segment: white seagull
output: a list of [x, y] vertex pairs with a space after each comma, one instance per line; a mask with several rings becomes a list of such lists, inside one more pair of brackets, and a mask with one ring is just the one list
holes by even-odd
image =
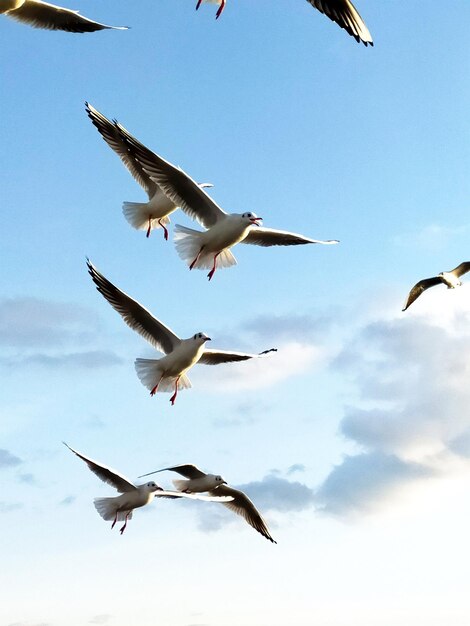
[[[369, 45], [373, 46], [373, 41], [370, 33], [362, 18], [353, 4], [350, 0], [307, 0], [311, 5], [337, 24], [358, 42], [362, 42], [365, 46]], [[226, 0], [197, 0], [196, 11], [203, 1], [220, 5], [216, 14], [216, 20], [221, 16], [226, 4]]]
[[114, 528], [117, 521], [124, 521], [124, 525], [120, 529], [121, 535], [126, 528], [128, 520], [132, 519], [133, 510], [151, 503], [155, 496], [173, 499], [183, 497], [199, 500], [219, 502], [227, 502], [234, 498], [221, 493], [221, 497], [215, 496], [202, 496], [198, 494], [188, 494], [181, 492], [164, 490], [153, 481], [140, 485], [135, 485], [121, 474], [83, 455], [64, 442], [65, 446], [86, 463], [91, 471], [104, 482], [112, 486], [122, 495], [114, 497], [100, 498], [94, 498], [94, 506], [102, 518], [107, 521], [113, 520], [111, 528]]
[[135, 369], [140, 380], [150, 391], [151, 396], [158, 392], [164, 392], [175, 391], [169, 400], [173, 406], [179, 389], [191, 388], [191, 382], [185, 373], [197, 362], [208, 365], [215, 365], [229, 362], [242, 361], [263, 356], [269, 352], [278, 350], [274, 348], [256, 354], [206, 349], [204, 344], [212, 339], [200, 331], [187, 339], [181, 339], [139, 303], [120, 290], [109, 281], [87, 260], [88, 270], [98, 290], [122, 317], [128, 326], [137, 332], [155, 348], [167, 355], [159, 359], [148, 359], [138, 358], [135, 362]]
[[166, 471], [174, 471], [185, 477], [188, 480], [174, 480], [173, 484], [179, 492], [188, 494], [206, 492], [214, 496], [218, 494], [232, 497], [232, 501], [222, 503], [235, 513], [242, 516], [251, 526], [266, 538], [272, 542], [277, 543], [270, 534], [266, 523], [258, 511], [253, 503], [244, 492], [228, 486], [225, 480], [220, 475], [206, 474], [196, 466], [191, 464], [183, 464], [165, 468], [138, 477], [140, 478], [145, 477], [155, 473]]
[[118, 27], [106, 25], [93, 21], [85, 17], [80, 15], [78, 11], [68, 9], [38, 0], [1, 0], [0, 5], [0, 12], [13, 19], [30, 25], [34, 27], [52, 30], [59, 30], [77, 33], [81, 33], [92, 32], [105, 29], [112, 29], [125, 30], [129, 27]]
[[315, 240], [291, 232], [259, 227], [259, 222], [263, 219], [250, 211], [240, 214], [228, 214], [220, 208], [204, 190], [182, 170], [181, 170], [129, 137], [129, 143], [137, 159], [148, 174], [162, 189], [166, 195], [190, 217], [203, 225], [207, 230], [203, 232], [179, 225], [175, 225], [175, 244], [179, 256], [188, 263], [189, 268], [209, 269], [208, 278], [212, 279], [217, 267], [228, 267], [236, 264], [236, 260], [229, 248], [240, 242], [264, 246], [286, 246], [308, 244], [337, 244], [339, 240]]
[[402, 311], [407, 310], [414, 301], [426, 290], [431, 287], [441, 284], [445, 284], [448, 289], [453, 289], [462, 285], [462, 283], [459, 279], [461, 276], [470, 271], [470, 262], [464, 262], [449, 272], [442, 272], [436, 276], [419, 281], [411, 290], [404, 307]]
[[[125, 140], [130, 138], [143, 149], [151, 152], [136, 139], [120, 124], [115, 119], [113, 123], [86, 101], [86, 112], [106, 143], [119, 157], [130, 173], [146, 192], [149, 199], [148, 203], [123, 202], [123, 213], [126, 219], [133, 228], [140, 230], [146, 230], [146, 236], [149, 237], [151, 230], [159, 227], [163, 229], [165, 240], [168, 240], [168, 231], [166, 226], [170, 221], [168, 216], [176, 210], [177, 206], [166, 196], [158, 185], [149, 177], [135, 157], [130, 143]], [[211, 183], [201, 183], [200, 187], [213, 187]]]

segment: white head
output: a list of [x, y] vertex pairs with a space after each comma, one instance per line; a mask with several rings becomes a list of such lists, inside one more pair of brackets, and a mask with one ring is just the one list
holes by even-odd
[[207, 341], [211, 341], [211, 338], [210, 338], [202, 332], [198, 332], [189, 340], [191, 340], [197, 343], [197, 345], [202, 345]]
[[246, 212], [240, 215], [240, 216], [243, 222], [247, 225], [249, 225], [260, 226], [259, 222], [261, 222], [263, 218], [262, 217], [258, 217], [255, 213], [251, 212]]
[[159, 490], [162, 491], [162, 488], [155, 483], [154, 481], [151, 481], [140, 486], [140, 489], [146, 492], [151, 493]]

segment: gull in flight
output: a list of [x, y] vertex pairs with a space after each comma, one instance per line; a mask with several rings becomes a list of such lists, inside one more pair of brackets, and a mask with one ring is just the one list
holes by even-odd
[[[329, 18], [342, 28], [358, 42], [362, 42], [365, 46], [369, 45], [373, 46], [373, 41], [370, 33], [362, 18], [353, 4], [350, 0], [307, 0], [311, 5]], [[216, 20], [221, 16], [226, 4], [226, 0], [198, 0], [195, 10], [199, 9], [202, 2], [208, 2], [220, 5], [216, 14]]]
[[107, 521], [113, 520], [112, 529], [118, 521], [124, 521], [124, 525], [120, 529], [121, 536], [127, 526], [128, 520], [132, 519], [133, 510], [151, 503], [155, 496], [173, 499], [183, 497], [199, 500], [221, 502], [227, 502], [232, 499], [229, 495], [203, 496], [199, 494], [189, 494], [177, 491], [165, 491], [153, 481], [140, 485], [135, 485], [121, 474], [81, 454], [63, 442], [67, 448], [86, 463], [90, 470], [104, 482], [115, 488], [121, 495], [116, 497], [98, 498], [94, 499], [95, 508], [103, 519]]
[[251, 526], [271, 542], [277, 543], [270, 534], [266, 523], [258, 511], [253, 503], [244, 492], [228, 486], [225, 480], [220, 475], [206, 474], [196, 466], [191, 464], [185, 464], [164, 468], [138, 477], [140, 478], [164, 471], [174, 471], [185, 477], [188, 480], [173, 480], [174, 487], [181, 493], [192, 494], [207, 492], [212, 496], [219, 495], [231, 496], [233, 500], [222, 503], [228, 508], [235, 513], [242, 516]]
[[[86, 101], [86, 112], [106, 143], [119, 157], [134, 178], [146, 192], [149, 199], [148, 203], [123, 202], [123, 213], [126, 219], [133, 228], [140, 230], [146, 230], [146, 236], [149, 237], [151, 230], [159, 227], [163, 228], [164, 238], [168, 241], [168, 230], [166, 226], [170, 221], [168, 216], [176, 210], [177, 206], [166, 196], [158, 185], [149, 177], [135, 157], [131, 145], [126, 139], [130, 138], [144, 150], [150, 151], [136, 139], [121, 125], [115, 119], [113, 123]], [[201, 183], [199, 187], [213, 187], [211, 183]]]
[[109, 281], [87, 260], [88, 270], [98, 290], [110, 304], [122, 317], [128, 326], [137, 332], [151, 344], [156, 349], [164, 352], [165, 356], [159, 359], [148, 359], [138, 358], [135, 362], [135, 368], [138, 376], [143, 385], [149, 389], [151, 397], [158, 392], [164, 392], [175, 391], [169, 400], [173, 406], [179, 389], [191, 388], [191, 382], [185, 373], [197, 362], [208, 365], [215, 365], [230, 362], [242, 361], [262, 356], [277, 349], [273, 348], [257, 354], [206, 349], [204, 344], [211, 339], [202, 332], [198, 332], [188, 339], [181, 339], [140, 304], [115, 286]]
[[13, 19], [30, 25], [34, 27], [52, 30], [59, 30], [77, 33], [81, 33], [92, 32], [105, 29], [112, 29], [125, 30], [129, 27], [118, 27], [105, 25], [91, 20], [83, 16], [79, 15], [79, 12], [58, 6], [39, 0], [1, 0], [0, 7], [0, 12]]
[[462, 283], [459, 279], [461, 276], [470, 271], [470, 262], [464, 262], [449, 272], [442, 272], [436, 276], [419, 281], [411, 290], [404, 307], [401, 311], [406, 311], [410, 306], [423, 292], [431, 287], [441, 284], [445, 284], [448, 289], [453, 289], [462, 285]]
[[210, 269], [207, 277], [211, 280], [217, 268], [229, 267], [236, 264], [236, 260], [229, 248], [240, 242], [262, 246], [285, 246], [309, 244], [337, 244], [339, 240], [315, 240], [290, 232], [260, 227], [259, 222], [263, 219], [252, 212], [245, 212], [241, 214], [229, 214], [222, 210], [200, 186], [183, 171], [144, 147], [129, 137], [129, 142], [136, 158], [148, 174], [161, 188], [165, 194], [189, 216], [203, 225], [208, 230], [200, 231], [179, 225], [175, 225], [175, 245], [180, 258], [187, 262], [189, 268]]

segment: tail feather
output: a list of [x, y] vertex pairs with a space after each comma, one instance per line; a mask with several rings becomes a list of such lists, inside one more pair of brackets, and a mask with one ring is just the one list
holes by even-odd
[[180, 491], [184, 491], [186, 489], [188, 481], [187, 480], [175, 479], [171, 481], [172, 482], [176, 490]]
[[[151, 209], [148, 203], [123, 202], [123, 214], [130, 225], [134, 228], [140, 230], [146, 230], [149, 225], [149, 217], [151, 217]], [[167, 225], [166, 224], [170, 223], [170, 219], [167, 215], [158, 219], [151, 219], [151, 229], [160, 228], [159, 219], [161, 224]]]
[[[189, 266], [200, 255], [193, 267], [201, 269], [212, 269], [214, 261], [214, 253], [212, 252], [199, 254], [203, 245], [202, 232], [177, 224], [174, 229], [174, 239], [177, 252], [181, 259], [185, 261]], [[237, 264], [235, 257], [229, 249], [224, 249], [218, 254], [216, 262], [216, 268], [226, 268]]]
[[[140, 381], [148, 389], [152, 391], [158, 382], [158, 392], [173, 392], [175, 387], [176, 377], [168, 376], [162, 377], [163, 372], [162, 371], [158, 360], [138, 358], [135, 362], [135, 368]], [[181, 375], [178, 382], [178, 390], [189, 388], [192, 386], [189, 378], [185, 375]]]
[[117, 512], [116, 510], [118, 506], [116, 502], [116, 498], [111, 497], [107, 498], [94, 498], [94, 504], [97, 511], [102, 518], [107, 521], [114, 521], [115, 517], [119, 521], [124, 521], [127, 515], [128, 520], [132, 518], [132, 512], [122, 511]]

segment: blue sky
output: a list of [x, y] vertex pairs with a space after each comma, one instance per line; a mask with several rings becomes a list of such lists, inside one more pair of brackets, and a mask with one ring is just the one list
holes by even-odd
[[[81, 35], [38, 31], [2, 17], [1, 111], [2, 269], [0, 274], [1, 420], [0, 450], [2, 555], [0, 623], [10, 626], [80, 626], [84, 624], [192, 626], [363, 626], [468, 625], [470, 609], [466, 584], [470, 571], [461, 550], [468, 543], [470, 430], [467, 356], [470, 351], [470, 288], [430, 290], [403, 315], [400, 308], [413, 283], [469, 259], [469, 2], [356, 0], [376, 45], [366, 50], [302, 0], [231, 0], [216, 23], [214, 5], [203, 5], [197, 14], [191, 0], [132, 3], [78, 0], [69, 6], [101, 22], [132, 26], [131, 30]], [[228, 212], [256, 211], [268, 226], [342, 242], [337, 246], [284, 249], [236, 248], [237, 267], [218, 272], [209, 284], [203, 272], [190, 272], [158, 230], [148, 238], [128, 226], [121, 213], [122, 201], [145, 201], [145, 195], [97, 133], [84, 112], [85, 99], [109, 118], [116, 118], [142, 142], [199, 180], [215, 183], [210, 195]], [[192, 462], [246, 489], [265, 516], [279, 545], [271, 545], [241, 520], [213, 504], [162, 502], [136, 512], [123, 538], [97, 516], [92, 498], [113, 493], [64, 448], [61, 440], [135, 479], [138, 474], [173, 463]], [[184, 337], [204, 330], [216, 347], [258, 351], [277, 345], [278, 353], [260, 362], [191, 370], [192, 389], [181, 393], [172, 409], [165, 393], [151, 399], [135, 375], [133, 359], [154, 354], [97, 293], [86, 271], [85, 256], [107, 277]], [[172, 223], [192, 224], [180, 211], [171, 215]], [[160, 474], [161, 483], [170, 487], [171, 475]]]

